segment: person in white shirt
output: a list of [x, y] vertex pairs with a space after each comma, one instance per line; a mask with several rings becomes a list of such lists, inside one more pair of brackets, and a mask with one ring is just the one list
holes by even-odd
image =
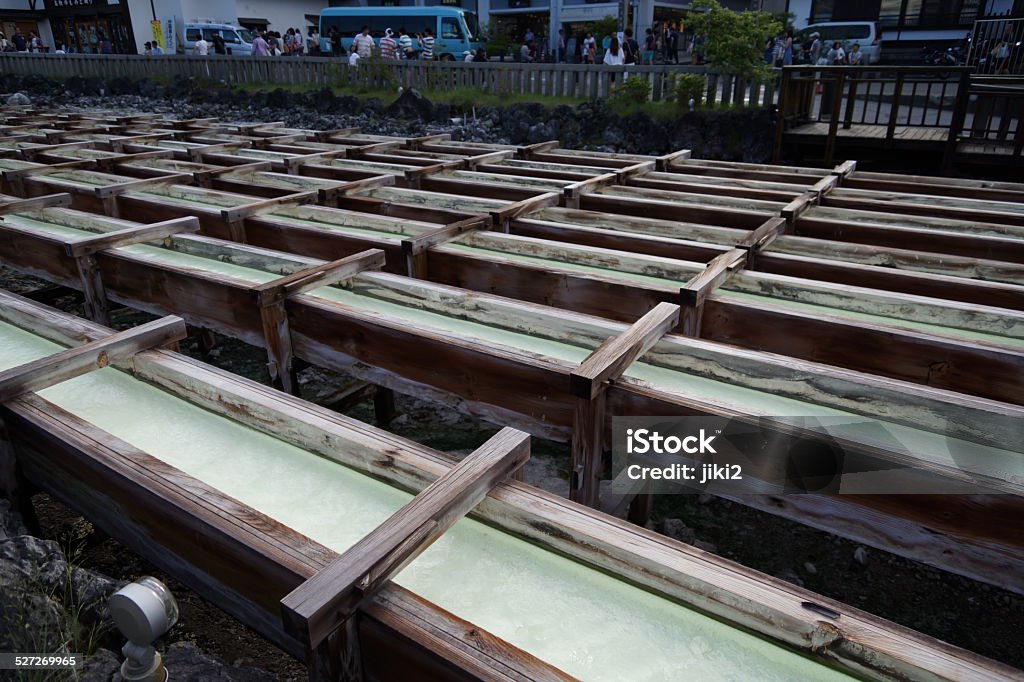
[[849, 54], [847, 56], [848, 64], [852, 66], [858, 66], [862, 65], [863, 54], [858, 43], [854, 43]]
[[194, 43], [193, 53], [200, 56], [208, 56], [210, 44], [201, 36], [200, 36], [199, 40]]
[[609, 65], [620, 65], [624, 64], [625, 56], [617, 37], [612, 37], [609, 47], [605, 52], [603, 60], [604, 64]]
[[361, 31], [353, 40], [353, 46], [360, 58], [368, 58], [372, 55], [375, 44], [373, 39], [369, 34], [369, 27], [364, 25]]
[[360, 59], [360, 56], [355, 45], [353, 45], [348, 58], [348, 65], [351, 67], [357, 67]]

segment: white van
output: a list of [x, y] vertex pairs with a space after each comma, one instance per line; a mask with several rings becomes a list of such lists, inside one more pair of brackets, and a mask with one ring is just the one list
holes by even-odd
[[823, 56], [836, 40], [840, 41], [848, 55], [853, 43], [858, 43], [863, 54], [862, 61], [863, 65], [877, 64], [881, 59], [881, 47], [882, 33], [880, 25], [875, 22], [864, 21], [860, 22], [826, 22], [810, 25], [800, 30], [795, 37], [794, 43], [802, 46], [809, 40], [809, 36], [815, 32], [819, 33], [822, 45]]
[[243, 56], [249, 56], [252, 52], [252, 42], [254, 38], [249, 30], [229, 24], [215, 23], [202, 23], [194, 22], [184, 24], [184, 38], [182, 45], [185, 54], [192, 54], [196, 42], [202, 37], [210, 44], [209, 54], [214, 56], [213, 37], [217, 32], [224, 40], [228, 55]]

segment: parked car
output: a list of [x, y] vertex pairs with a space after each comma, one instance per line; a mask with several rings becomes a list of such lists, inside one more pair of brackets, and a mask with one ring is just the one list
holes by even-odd
[[801, 53], [795, 56], [795, 60], [803, 61], [802, 56], [802, 46], [808, 43], [810, 34], [818, 32], [823, 46], [822, 55], [826, 52], [833, 42], [838, 40], [842, 43], [847, 55], [854, 43], [859, 43], [862, 54], [863, 65], [876, 64], [881, 60], [881, 45], [882, 31], [880, 25], [876, 22], [825, 22], [810, 25], [800, 30], [795, 36], [794, 45], [801, 47]]
[[213, 35], [218, 32], [224, 40], [228, 55], [249, 56], [252, 52], [252, 42], [254, 38], [248, 29], [228, 24], [208, 23], [193, 23], [184, 24], [184, 39], [182, 46], [184, 53], [191, 55], [195, 44], [201, 36], [210, 44], [210, 54], [213, 54]]

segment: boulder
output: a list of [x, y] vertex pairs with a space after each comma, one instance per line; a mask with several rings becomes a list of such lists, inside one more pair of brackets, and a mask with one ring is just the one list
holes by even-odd
[[435, 119], [434, 105], [416, 89], [407, 89], [384, 111], [390, 117], [402, 119], [429, 121]]
[[32, 103], [31, 99], [23, 92], [17, 92], [8, 97], [5, 103], [8, 106], [30, 106]]

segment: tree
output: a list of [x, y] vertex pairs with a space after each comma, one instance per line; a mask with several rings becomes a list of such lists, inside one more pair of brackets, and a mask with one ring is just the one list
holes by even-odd
[[611, 15], [607, 15], [603, 18], [590, 23], [591, 29], [600, 48], [602, 39], [606, 36], [614, 36], [618, 30], [618, 20]]
[[767, 39], [776, 35], [782, 30], [782, 23], [765, 10], [737, 12], [724, 8], [715, 0], [694, 0], [690, 6], [689, 23], [696, 36], [705, 36], [704, 52], [708, 62], [716, 69], [763, 81], [771, 80], [775, 76], [770, 66], [764, 62], [764, 44]]

